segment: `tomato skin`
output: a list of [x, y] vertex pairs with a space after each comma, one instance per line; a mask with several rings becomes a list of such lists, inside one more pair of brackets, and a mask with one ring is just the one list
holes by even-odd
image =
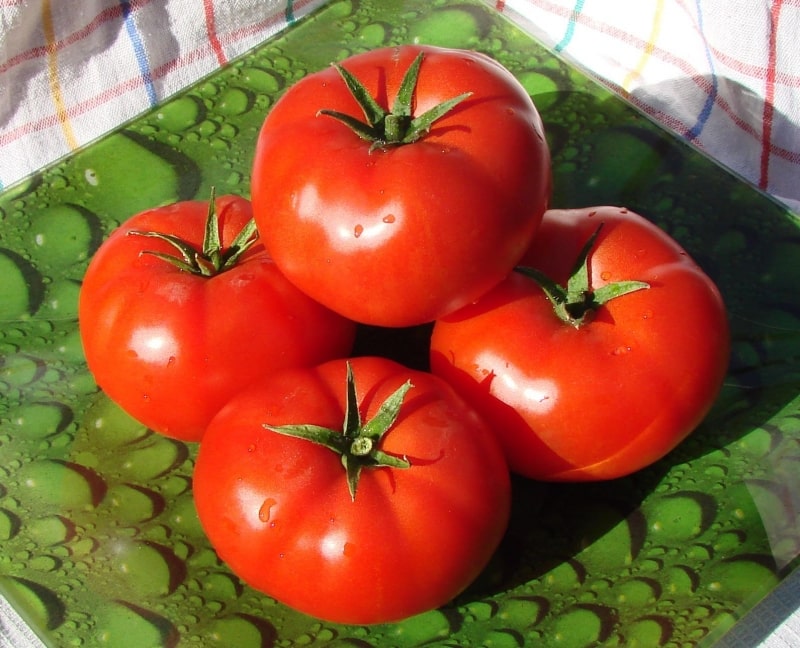
[[200, 447], [194, 474], [194, 493], [199, 519], [218, 554], [247, 584], [296, 609], [324, 620], [342, 623], [372, 624], [397, 620], [443, 605], [465, 588], [485, 566], [502, 537], [508, 521], [510, 492], [508, 469], [497, 441], [483, 422], [446, 383], [426, 372], [413, 371], [380, 356], [351, 358], [363, 420], [371, 418], [388, 395], [410, 378], [413, 386], [407, 394], [400, 416], [383, 438], [381, 448], [388, 453], [409, 458], [410, 468], [363, 468], [354, 500], [350, 495], [340, 458], [327, 448], [264, 429], [263, 424], [313, 423], [340, 430], [344, 417], [345, 361], [332, 361], [308, 370], [288, 370], [270, 377], [235, 397], [214, 419]]
[[[199, 441], [211, 417], [235, 393], [264, 374], [287, 366], [308, 365], [349, 354], [355, 334], [355, 325], [311, 300], [283, 277], [260, 242], [251, 247], [233, 267], [209, 278], [195, 275], [143, 251], [156, 251], [172, 255], [177, 251], [168, 243], [151, 237], [127, 234], [132, 230], [153, 231], [177, 235], [201, 249], [208, 206], [204, 201], [187, 201], [142, 212], [126, 221], [107, 238], [91, 261], [81, 289], [79, 305], [80, 330], [87, 363], [100, 387], [129, 414], [158, 433], [188, 441]], [[216, 199], [223, 247], [227, 246], [251, 218], [251, 206], [248, 200], [234, 196], [223, 196]]]
[[551, 210], [545, 215], [540, 231], [522, 264], [537, 268], [563, 285], [580, 250], [602, 221], [603, 228], [589, 257], [590, 285], [594, 289], [611, 282], [634, 280], [649, 282], [650, 288], [614, 298], [598, 309], [590, 321], [577, 329], [557, 318], [549, 301], [535, 282], [516, 271], [480, 301], [434, 324], [431, 352], [432, 371], [448, 380], [482, 412], [501, 438], [512, 470], [528, 477], [554, 481], [605, 480], [627, 475], [660, 459], [682, 441], [704, 418], [718, 393], [727, 369], [730, 343], [724, 303], [715, 285], [667, 234], [635, 213], [612, 206], [570, 210]]
[[419, 46], [378, 49], [346, 59], [341, 65], [358, 77], [386, 109], [391, 106], [402, 77], [418, 52], [424, 52], [415, 98], [415, 115], [464, 92], [475, 93], [439, 120], [423, 138], [414, 143], [374, 150], [341, 122], [317, 112], [321, 109], [335, 110], [360, 118], [362, 113], [334, 67], [310, 75], [291, 87], [267, 115], [257, 142], [252, 181], [252, 197], [256, 220], [279, 267], [299, 287], [322, 303], [356, 321], [388, 327], [410, 326], [431, 321], [472, 301], [505, 276], [523, 254], [535, 232], [550, 195], [550, 159], [540, 117], [528, 94], [508, 71], [480, 53]]

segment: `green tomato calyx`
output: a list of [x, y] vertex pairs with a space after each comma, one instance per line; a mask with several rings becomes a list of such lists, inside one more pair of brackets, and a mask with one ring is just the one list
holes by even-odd
[[354, 75], [338, 64], [334, 65], [349, 90], [358, 103], [364, 114], [366, 121], [362, 121], [350, 115], [338, 111], [322, 109], [317, 114], [333, 117], [349, 127], [361, 138], [372, 143], [370, 150], [382, 149], [415, 142], [428, 133], [434, 123], [473, 93], [467, 92], [440, 103], [418, 116], [412, 116], [412, 107], [422, 61], [424, 54], [420, 52], [405, 73], [391, 110], [385, 110]]
[[517, 271], [532, 279], [540, 286], [551, 303], [555, 313], [563, 322], [577, 328], [588, 322], [596, 311], [611, 300], [629, 293], [650, 288], [649, 284], [641, 281], [629, 280], [610, 283], [593, 290], [590, 285], [589, 255], [603, 226], [602, 222], [583, 247], [571, 272], [566, 286], [562, 286], [537, 269], [518, 265]]
[[346, 474], [350, 497], [354, 502], [362, 468], [388, 467], [402, 469], [409, 468], [411, 464], [406, 457], [399, 457], [385, 453], [378, 447], [381, 440], [394, 424], [398, 416], [406, 394], [412, 386], [410, 381], [405, 382], [383, 402], [374, 417], [363, 423], [359, 409], [354, 376], [350, 362], [347, 362], [346, 397], [346, 406], [342, 432], [321, 426], [307, 424], [274, 426], [269, 424], [263, 424], [264, 428], [270, 431], [297, 438], [304, 439], [325, 447], [339, 455]]
[[258, 237], [255, 221], [251, 219], [237, 235], [227, 248], [223, 248], [220, 233], [220, 225], [215, 203], [215, 191], [212, 187], [207, 214], [202, 249], [198, 250], [190, 243], [172, 234], [150, 231], [132, 230], [127, 234], [156, 238], [167, 242], [177, 250], [178, 256], [144, 249], [140, 254], [149, 254], [169, 263], [181, 270], [203, 277], [212, 277], [234, 266], [244, 252], [254, 244]]

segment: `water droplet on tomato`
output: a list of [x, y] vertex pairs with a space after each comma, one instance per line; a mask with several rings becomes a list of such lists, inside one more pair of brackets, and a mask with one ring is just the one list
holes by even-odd
[[612, 351], [612, 355], [619, 356], [619, 355], [623, 355], [631, 351], [631, 347], [629, 346], [620, 346], [618, 347]]
[[258, 512], [258, 516], [260, 521], [266, 523], [270, 521], [271, 511], [272, 507], [277, 503], [275, 499], [271, 498], [267, 498], [263, 503], [260, 508]]
[[609, 281], [612, 275], [613, 274], [609, 271], [603, 271], [600, 276], [603, 281]]
[[387, 215], [382, 218], [384, 219], [382, 219], [384, 223], [390, 224], [395, 222], [396, 218], [394, 214], [387, 214]]
[[354, 235], [356, 238], [360, 237], [363, 232], [364, 229], [362, 225], [359, 224], [355, 226], [354, 231]]
[[648, 309], [642, 314], [642, 318], [645, 319], [649, 319], [653, 317], [653, 311]]

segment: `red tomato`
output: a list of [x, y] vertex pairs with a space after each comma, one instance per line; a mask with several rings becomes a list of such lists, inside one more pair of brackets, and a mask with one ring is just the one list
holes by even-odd
[[[308, 76], [290, 88], [267, 115], [258, 139], [252, 181], [252, 197], [256, 221], [277, 264], [291, 281], [323, 304], [356, 321], [390, 327], [409, 326], [431, 321], [474, 300], [506, 275], [519, 260], [534, 235], [550, 194], [550, 158], [540, 118], [527, 92], [506, 69], [488, 57], [475, 52], [416, 46], [372, 50], [345, 60], [340, 68], [333, 67]], [[357, 133], [341, 122], [365, 118], [347, 83], [348, 71], [377, 102], [365, 108], [373, 123]], [[401, 86], [408, 71], [419, 71], [414, 90], [404, 103]], [[410, 142], [393, 141], [392, 132], [406, 133], [411, 123]], [[450, 109], [439, 115], [437, 105]]]
[[[202, 251], [209, 202], [188, 201], [146, 211], [130, 218], [105, 241], [91, 261], [82, 285], [79, 307], [80, 330], [88, 366], [103, 391], [130, 414], [157, 432], [183, 440], [198, 441], [211, 418], [230, 397], [257, 378], [280, 368], [317, 363], [349, 354], [355, 334], [355, 325], [313, 301], [286, 280], [258, 241], [251, 245], [229, 268], [215, 273], [211, 269], [213, 253], [198, 263], [211, 277], [177, 267], [159, 255], [183, 257], [165, 238], [130, 234], [134, 231], [167, 233], [182, 240], [195, 250]], [[220, 254], [229, 254], [231, 244], [251, 219], [251, 204], [243, 198], [225, 195], [215, 202], [221, 240]]]
[[[586, 309], [585, 322], [566, 322], [558, 317], [550, 300], [534, 280], [516, 271], [478, 302], [434, 324], [431, 351], [432, 371], [448, 380], [488, 418], [500, 437], [513, 471], [542, 480], [602, 480], [626, 475], [646, 466], [667, 454], [699, 424], [716, 398], [726, 372], [730, 349], [725, 307], [714, 284], [675, 241], [655, 225], [628, 210], [612, 207], [548, 211], [535, 241], [523, 263], [536, 268], [561, 284], [566, 282], [582, 248], [603, 223], [588, 256], [588, 292], [576, 290], [577, 304], [564, 308], [575, 315]], [[590, 301], [609, 291], [614, 283], [632, 280], [648, 283], [597, 306]], [[579, 275], [573, 282], [574, 289], [581, 283]]]
[[[311, 369], [291, 370], [273, 375], [237, 396], [214, 418], [200, 446], [194, 474], [194, 495], [200, 520], [220, 558], [249, 585], [304, 613], [333, 622], [367, 624], [397, 620], [440, 606], [462, 591], [488, 562], [507, 526], [510, 502], [509, 472], [497, 440], [481, 419], [440, 379], [377, 356], [351, 359], [354, 393], [347, 388], [347, 362], [336, 360]], [[339, 450], [274, 431], [271, 426], [315, 425]], [[342, 457], [372, 434], [367, 454], [347, 457], [344, 470]], [[357, 473], [357, 490], [348, 477]], [[358, 441], [345, 428], [362, 435]]]

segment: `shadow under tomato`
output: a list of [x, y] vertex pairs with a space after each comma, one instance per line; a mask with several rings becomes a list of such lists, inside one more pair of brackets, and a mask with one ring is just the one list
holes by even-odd
[[361, 325], [357, 327], [355, 343], [352, 355], [356, 357], [363, 356], [381, 356], [395, 361], [409, 368], [426, 372], [429, 368], [429, 349], [430, 337], [433, 323], [416, 326], [399, 328], [387, 328], [369, 325]]
[[613, 529], [622, 527], [629, 540], [619, 553], [619, 569], [623, 570], [625, 562], [637, 558], [646, 537], [646, 521], [640, 509], [643, 499], [659, 484], [665, 468], [657, 466], [632, 476], [604, 482], [574, 483], [546, 483], [512, 475], [512, 505], [509, 526], [503, 540], [490, 563], [480, 576], [457, 600], [455, 604], [503, 593], [541, 578], [559, 566], [567, 565], [575, 580], [582, 582], [595, 570], [589, 557], [588, 562], [579, 554]]
[[[691, 461], [731, 445], [760, 425], [769, 424], [800, 393], [800, 300], [797, 296], [800, 274], [800, 224], [785, 206], [774, 201], [697, 150], [676, 134], [665, 130], [633, 106], [610, 94], [567, 89], [548, 94], [540, 103], [553, 159], [553, 207], [566, 208], [605, 204], [625, 206], [648, 218], [672, 236], [716, 283], [728, 308], [732, 347], [728, 377], [715, 406], [694, 434], [672, 456], [672, 461]], [[720, 92], [747, 102], [749, 97], [730, 80], [718, 79]], [[675, 97], [672, 88], [643, 88], [642, 93]], [[792, 130], [784, 115], [774, 115], [781, 129]], [[690, 87], [706, 87], [696, 79], [680, 80]]]
[[[604, 204], [626, 206], [656, 223], [682, 245], [718, 286], [728, 309], [732, 343], [730, 365], [723, 388], [706, 419], [688, 438], [662, 460], [630, 476], [606, 482], [582, 483], [542, 483], [514, 476], [512, 510], [508, 531], [492, 560], [477, 580], [443, 612], [457, 625], [458, 607], [524, 587], [513, 595], [542, 598], [536, 608], [546, 615], [550, 579], [573, 578], [577, 585], [602, 575], [612, 581], [646, 556], [653, 506], [689, 502], [699, 530], [686, 531], [691, 542], [701, 545], [714, 536], [715, 521], [728, 520], [742, 508], [755, 512], [756, 519], [730, 524], [728, 540], [741, 543], [727, 552], [715, 549], [713, 561], [724, 561], [746, 551], [778, 570], [790, 568], [792, 559], [770, 561], [777, 537], [753, 492], [760, 489], [773, 496], [785, 533], [792, 533], [791, 521], [800, 517], [790, 504], [799, 498], [792, 485], [778, 484], [781, 464], [798, 465], [797, 427], [800, 416], [793, 405], [800, 395], [800, 304], [796, 289], [800, 282], [800, 226], [790, 212], [615, 97], [602, 100], [583, 92], [556, 92], [542, 112], [553, 154], [554, 188], [552, 207], [565, 208]], [[387, 354], [416, 369], [428, 369], [429, 325], [397, 331], [362, 327], [356, 348], [359, 352]], [[611, 551], [600, 565], [594, 545], [608, 545], [611, 540], [623, 542], [618, 554]], [[699, 579], [705, 562], [686, 574]]]

